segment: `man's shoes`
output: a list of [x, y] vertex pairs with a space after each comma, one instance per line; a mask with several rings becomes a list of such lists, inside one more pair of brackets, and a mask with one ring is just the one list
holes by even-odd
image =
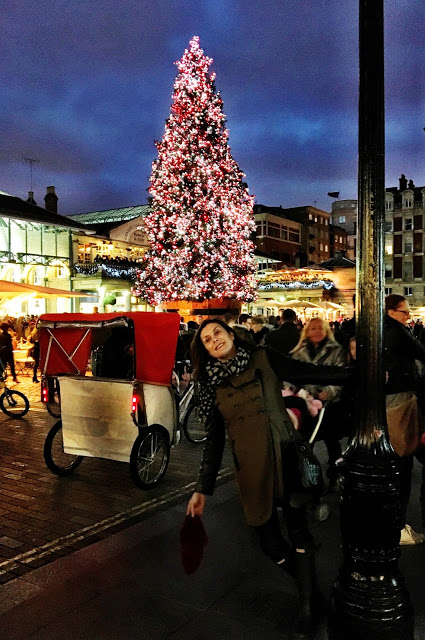
[[13, 382], [17, 384], [21, 383], [20, 382], [16, 377], [14, 379], [13, 377]]
[[406, 524], [404, 528], [401, 531], [400, 541], [400, 545], [413, 545], [418, 544], [424, 542], [425, 534], [415, 532], [410, 526]]

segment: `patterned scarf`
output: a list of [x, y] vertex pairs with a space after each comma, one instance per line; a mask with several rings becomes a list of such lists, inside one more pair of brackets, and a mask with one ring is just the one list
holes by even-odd
[[223, 380], [233, 375], [238, 374], [246, 369], [251, 353], [242, 347], [238, 347], [236, 354], [233, 358], [225, 362], [220, 361], [215, 359], [208, 362], [206, 366], [206, 373], [199, 385], [200, 404], [199, 411], [206, 419], [212, 410], [215, 397], [216, 390]]

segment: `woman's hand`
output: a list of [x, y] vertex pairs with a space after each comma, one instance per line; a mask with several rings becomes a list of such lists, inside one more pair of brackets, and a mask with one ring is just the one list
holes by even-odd
[[323, 402], [327, 400], [328, 398], [328, 391], [324, 390], [323, 390], [318, 394], [318, 398]]
[[194, 517], [195, 515], [202, 516], [205, 504], [205, 495], [201, 493], [195, 492], [189, 501], [186, 514]]

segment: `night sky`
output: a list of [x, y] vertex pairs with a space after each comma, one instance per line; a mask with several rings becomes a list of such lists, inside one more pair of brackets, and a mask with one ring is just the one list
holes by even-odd
[[[177, 70], [173, 62], [181, 58], [192, 36], [198, 35], [205, 54], [214, 60], [212, 68], [217, 74], [216, 85], [222, 94], [233, 156], [246, 175], [247, 182], [258, 203], [284, 207], [314, 205], [329, 211], [333, 202], [326, 192], [339, 190], [341, 199], [356, 198], [357, 176], [358, 16], [358, 0], [119, 0], [9, 0], [1, 7], [0, 68], [0, 189], [25, 199], [30, 188], [30, 164], [22, 158], [33, 158], [33, 189], [37, 203], [43, 207], [47, 185], [55, 185], [61, 214], [70, 214], [146, 203], [151, 165], [156, 156], [155, 140], [161, 139], [170, 110], [172, 89]], [[402, 172], [418, 186], [425, 185], [425, 54], [425, 0], [384, 0], [386, 15], [386, 186], [396, 186]]]

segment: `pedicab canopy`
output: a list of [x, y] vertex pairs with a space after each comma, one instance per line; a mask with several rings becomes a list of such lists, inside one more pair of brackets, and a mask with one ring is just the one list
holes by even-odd
[[124, 312], [120, 314], [115, 313], [77, 314], [42, 314], [38, 322], [40, 349], [40, 368], [43, 375], [51, 376], [62, 375], [85, 375], [92, 347], [94, 329], [121, 327], [134, 327], [135, 378], [141, 382], [164, 385], [170, 385], [175, 356], [180, 322], [179, 314], [173, 313], [135, 312]]

